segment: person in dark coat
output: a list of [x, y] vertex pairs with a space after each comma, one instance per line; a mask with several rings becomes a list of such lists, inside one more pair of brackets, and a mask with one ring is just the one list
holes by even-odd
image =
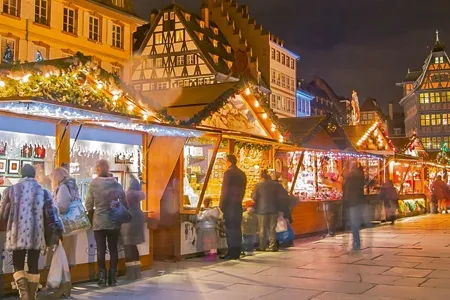
[[220, 208], [223, 212], [226, 231], [226, 235], [228, 247], [228, 254], [220, 257], [223, 259], [239, 259], [240, 257], [242, 242], [242, 235], [241, 228], [243, 207], [242, 209], [242, 203], [245, 193], [247, 182], [245, 173], [236, 166], [237, 162], [236, 156], [232, 155], [228, 155], [226, 160], [227, 168], [224, 174], [220, 202]]
[[276, 241], [276, 229], [279, 210], [280, 205], [279, 200], [286, 196], [287, 198], [287, 193], [281, 185], [271, 179], [266, 170], [261, 171], [261, 182], [256, 187], [252, 195], [252, 198], [255, 203], [255, 211], [258, 217], [259, 229], [259, 250], [266, 251], [266, 240], [267, 234], [269, 237], [269, 247], [267, 250], [274, 252], [279, 250]]
[[351, 228], [353, 237], [353, 251], [361, 250], [360, 231], [362, 221], [362, 217], [364, 206], [364, 189], [365, 183], [364, 174], [362, 170], [357, 166], [355, 162], [351, 162], [350, 168], [350, 172], [348, 174], [343, 186], [343, 197], [344, 205], [348, 213], [348, 219], [350, 223]]
[[438, 175], [433, 183], [431, 187], [433, 195], [437, 199], [438, 207], [438, 212], [444, 214], [446, 214], [447, 206], [447, 200], [448, 194], [447, 187], [446, 183], [442, 180], [442, 176]]
[[380, 199], [383, 200], [385, 209], [386, 211], [386, 221], [390, 221], [393, 225], [395, 221], [395, 211], [397, 210], [398, 206], [398, 199], [399, 201], [398, 193], [391, 180], [388, 180], [387, 182], [382, 185], [379, 196]]

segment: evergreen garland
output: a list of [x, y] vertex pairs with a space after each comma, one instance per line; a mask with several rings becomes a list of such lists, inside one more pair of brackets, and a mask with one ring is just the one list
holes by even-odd
[[240, 141], [236, 141], [235, 143], [235, 147], [237, 150], [237, 152], [238, 154], [241, 149], [250, 150], [254, 150], [262, 152], [264, 152], [269, 150], [273, 147], [270, 145], [261, 144], [246, 142]]

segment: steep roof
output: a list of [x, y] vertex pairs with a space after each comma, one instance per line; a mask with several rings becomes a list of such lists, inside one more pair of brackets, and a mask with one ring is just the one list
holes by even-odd
[[[224, 74], [231, 74], [231, 70], [226, 61], [234, 62], [234, 53], [227, 40], [214, 22], [210, 21], [208, 26], [201, 27], [202, 18], [200, 16], [189, 11], [178, 4], [172, 3], [160, 11], [153, 24], [149, 24], [141, 26], [134, 35], [134, 50], [136, 55], [140, 55], [146, 46], [161, 18], [163, 18], [165, 12], [174, 11], [178, 17], [180, 21], [185, 27], [199, 49], [203, 54], [210, 66], [217, 72]], [[214, 61], [213, 55], [218, 56], [218, 62]], [[218, 46], [216, 48], [213, 41], [217, 41]], [[230, 53], [226, 50], [227, 46], [231, 49]], [[204, 36], [201, 40], [199, 37], [200, 34]], [[214, 33], [215, 29], [218, 34]]]
[[124, 4], [124, 7], [120, 7], [113, 4], [111, 0], [90, 0], [90, 1], [99, 3], [102, 5], [110, 7], [112, 9], [113, 9], [130, 14], [134, 16], [137, 16], [132, 5], [131, 0], [123, 0]]
[[408, 69], [408, 72], [406, 76], [404, 81], [407, 82], [413, 82], [417, 80], [420, 76], [422, 73], [422, 71], [409, 71]]
[[412, 153], [416, 153], [418, 157], [424, 158], [428, 158], [429, 156], [424, 147], [418, 136], [414, 134], [410, 137], [399, 137], [391, 138], [391, 139], [397, 150], [396, 152], [402, 155], [406, 155], [413, 156]]
[[367, 98], [361, 106], [360, 111], [362, 112], [375, 111], [379, 113], [381, 117], [385, 117], [384, 113], [379, 104], [377, 100], [373, 98]]
[[[387, 135], [387, 134], [382, 127], [381, 123], [378, 122], [371, 125], [364, 125], [344, 126], [343, 128], [345, 132], [355, 149], [360, 150], [362, 143], [364, 143], [373, 131], [378, 129], [382, 134], [384, 139], [388, 145], [390, 149], [388, 151], [395, 151], [396, 148], [391, 140]], [[368, 149], [366, 150], [381, 151], [385, 151], [387, 150], [383, 150]]]
[[279, 120], [280, 124], [287, 130], [290, 141], [299, 146], [323, 150], [337, 149], [344, 150], [350, 149], [353, 150], [353, 148], [345, 133], [333, 117], [329, 114], [324, 116], [317, 116], [297, 118], [283, 118]]

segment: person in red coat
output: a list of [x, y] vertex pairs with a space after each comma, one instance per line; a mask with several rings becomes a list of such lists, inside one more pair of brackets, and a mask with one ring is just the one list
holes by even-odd
[[448, 189], [446, 183], [442, 180], [442, 176], [438, 175], [436, 179], [433, 183], [431, 187], [432, 192], [436, 199], [437, 199], [438, 205], [438, 212], [445, 214], [447, 213], [447, 205]]

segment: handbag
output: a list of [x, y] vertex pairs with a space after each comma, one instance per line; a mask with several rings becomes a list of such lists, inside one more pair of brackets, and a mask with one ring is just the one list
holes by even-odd
[[64, 232], [64, 226], [61, 219], [59, 215], [58, 208], [54, 204], [50, 192], [44, 189], [44, 208], [43, 206], [44, 214], [44, 235], [47, 247], [51, 247], [57, 244]]
[[49, 272], [47, 278], [47, 286], [51, 288], [58, 288], [61, 283], [71, 282], [70, 271], [66, 254], [63, 247], [61, 245], [57, 245], [53, 255]]
[[276, 233], [286, 232], [288, 229], [287, 223], [285, 219], [282, 215], [280, 215], [277, 220]]
[[111, 204], [109, 213], [109, 217], [112, 222], [117, 225], [120, 225], [124, 223], [128, 223], [131, 221], [132, 217], [128, 210], [125, 207], [120, 201], [116, 200], [115, 200], [111, 202]]
[[276, 234], [277, 241], [281, 244], [290, 242], [290, 241], [294, 240], [295, 236], [292, 228], [290, 224], [287, 224], [287, 231], [283, 232], [280, 232]]
[[66, 236], [89, 230], [91, 227], [91, 223], [88, 216], [86, 211], [81, 201], [82, 200], [74, 200], [70, 202], [68, 210], [61, 217], [65, 230], [64, 235]]

